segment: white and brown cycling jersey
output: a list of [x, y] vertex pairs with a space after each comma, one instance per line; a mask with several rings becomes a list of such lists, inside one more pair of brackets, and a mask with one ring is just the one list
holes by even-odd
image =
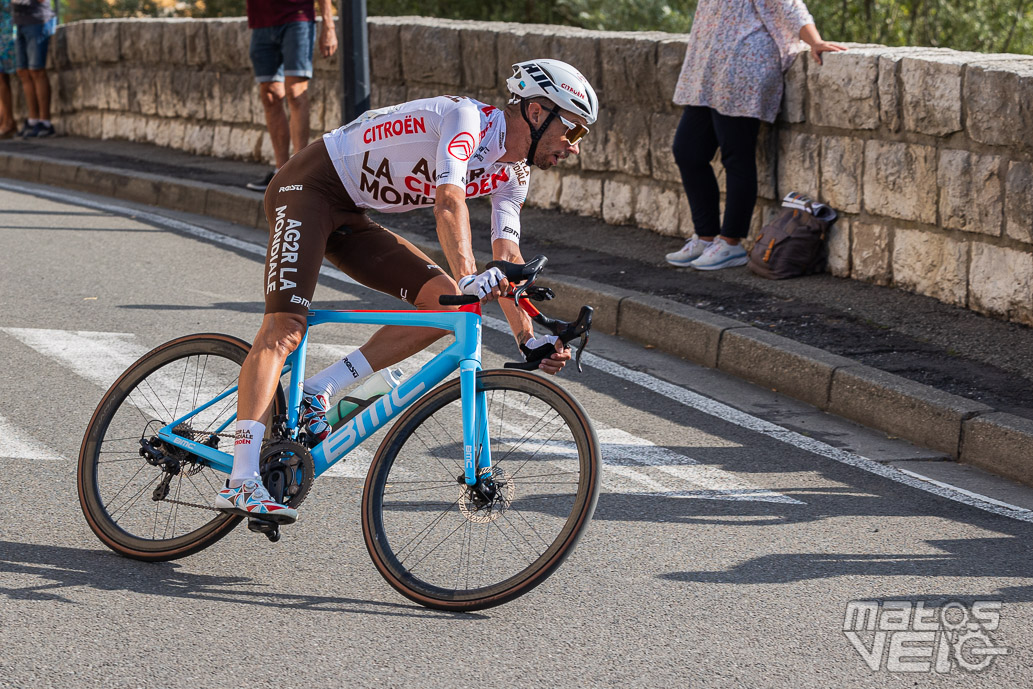
[[324, 257], [358, 282], [416, 305], [424, 284], [445, 272], [415, 246], [367, 217], [367, 209], [391, 213], [433, 206], [436, 188], [441, 184], [455, 184], [465, 188], [467, 197], [490, 195], [492, 203], [491, 238], [520, 242], [519, 212], [527, 194], [529, 169], [526, 163], [499, 163], [505, 144], [505, 119], [502, 111], [471, 99], [443, 96], [370, 111], [352, 123], [326, 134], [322, 140], [293, 155], [272, 179], [265, 194], [264, 207], [270, 231], [265, 270], [265, 313], [290, 312], [305, 314], [310, 307], [320, 267]]
[[324, 135], [323, 139], [334, 166], [349, 196], [358, 207], [388, 213], [403, 212], [417, 208], [433, 206], [436, 187], [440, 184], [452, 184], [465, 188], [467, 198], [490, 195], [492, 204], [491, 225], [492, 239], [504, 238], [519, 242], [520, 232], [520, 209], [527, 196], [529, 169], [525, 162], [501, 163], [497, 161], [505, 152], [505, 119], [502, 110], [466, 97], [439, 96], [369, 111], [355, 121]]

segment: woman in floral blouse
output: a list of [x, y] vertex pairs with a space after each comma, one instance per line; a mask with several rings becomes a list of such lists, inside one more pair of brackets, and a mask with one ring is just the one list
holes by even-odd
[[13, 135], [16, 129], [16, 123], [13, 116], [12, 96], [10, 88], [10, 79], [9, 74], [15, 73], [15, 34], [11, 15], [10, 0], [0, 0], [0, 139], [7, 138]]
[[[781, 103], [784, 73], [807, 44], [815, 61], [821, 65], [822, 53], [845, 50], [843, 46], [823, 41], [803, 0], [699, 0], [673, 102], [686, 107], [674, 138], [673, 149], [689, 202], [696, 234], [678, 251], [666, 255], [668, 263], [709, 271], [746, 264], [748, 255], [739, 242], [747, 236], [757, 196], [756, 143], [761, 121], [774, 122]], [[719, 147], [726, 174], [726, 202], [723, 223], [720, 218], [718, 185], [710, 163]]]

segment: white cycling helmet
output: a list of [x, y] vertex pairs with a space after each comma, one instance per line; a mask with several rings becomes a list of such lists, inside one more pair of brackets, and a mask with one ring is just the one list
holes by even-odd
[[592, 86], [580, 72], [567, 63], [552, 59], [538, 59], [513, 64], [514, 74], [507, 81], [507, 88], [518, 99], [541, 97], [547, 98], [564, 110], [577, 114], [585, 118], [587, 124], [591, 125], [596, 121], [599, 109], [597, 96]]

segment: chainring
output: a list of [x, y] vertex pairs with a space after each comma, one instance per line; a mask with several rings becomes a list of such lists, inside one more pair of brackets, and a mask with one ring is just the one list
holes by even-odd
[[311, 487], [315, 474], [314, 462], [307, 447], [296, 442], [280, 439], [266, 442], [260, 456], [260, 471], [263, 483], [273, 499], [295, 509], [303, 502]]

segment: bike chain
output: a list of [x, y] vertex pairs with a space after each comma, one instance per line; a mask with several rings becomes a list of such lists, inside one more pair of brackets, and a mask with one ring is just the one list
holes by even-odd
[[[174, 431], [177, 435], [188, 434], [191, 436], [191, 440], [198, 441], [198, 436], [203, 436], [207, 438], [214, 436], [230, 438], [235, 437], [233, 433], [213, 433], [202, 431], [195, 431], [191, 429], [182, 427], [177, 427]], [[162, 499], [163, 502], [222, 513], [223, 511], [208, 505], [204, 505], [171, 499], [166, 497]], [[206, 467], [203, 464], [191, 462], [192, 466], [184, 471], [187, 476], [193, 476], [199, 473]]]
[[[172, 430], [178, 435], [189, 434], [192, 441], [205, 443], [203, 442], [212, 437], [218, 437], [234, 439], [235, 433], [213, 433], [205, 431], [195, 431], [187, 427], [181, 427]], [[185, 470], [186, 476], [194, 476], [204, 469], [204, 465], [195, 462], [191, 462], [192, 466]], [[203, 440], [198, 439], [203, 438]]]
[[[213, 433], [202, 431], [194, 431], [188, 428], [178, 428], [173, 430], [178, 434], [189, 433], [192, 440], [197, 441], [197, 436], [203, 436], [210, 437], [215, 436], [231, 438], [236, 437], [231, 433]], [[224, 513], [223, 510], [207, 505], [196, 504], [169, 498], [162, 498], [163, 502], [217, 512]], [[205, 468], [203, 464], [194, 463], [194, 466], [185, 471], [187, 476], [191, 476], [195, 475]], [[307, 486], [305, 492], [307, 494]]]
[[162, 501], [172, 504], [187, 506], [221, 513], [225, 513], [221, 510], [208, 505], [204, 505], [186, 502], [168, 498], [164, 498]]

